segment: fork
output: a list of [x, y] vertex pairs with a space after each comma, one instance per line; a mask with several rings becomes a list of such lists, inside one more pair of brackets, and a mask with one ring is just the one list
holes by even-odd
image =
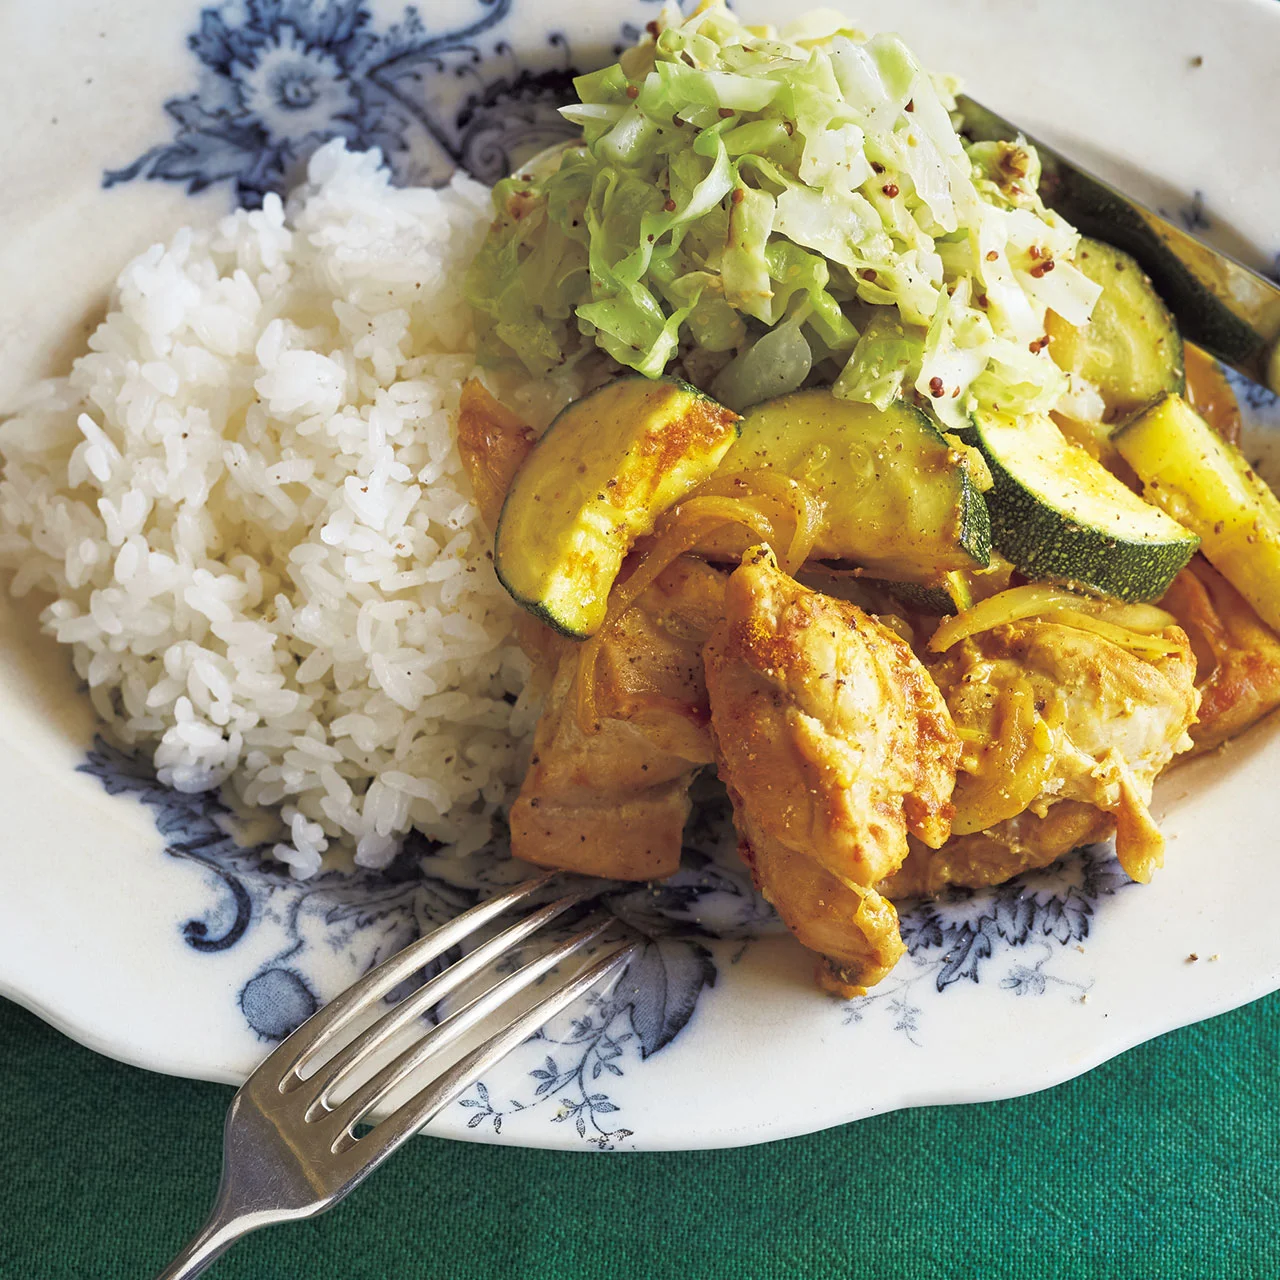
[[[640, 945], [636, 939], [609, 940], [606, 951], [424, 1085], [363, 1134], [355, 1131], [388, 1096], [434, 1057], [507, 1006], [526, 989], [590, 947], [619, 922], [613, 918], [594, 921], [544, 953], [514, 969], [440, 1020], [365, 1080], [358, 1069], [397, 1038], [423, 1025], [423, 1016], [497, 962], [514, 959], [523, 945], [558, 917], [599, 893], [594, 887], [575, 889], [528, 913], [446, 967], [352, 1038], [341, 1037], [399, 986], [504, 913], [536, 896], [558, 873], [547, 872], [483, 902], [378, 965], [292, 1032], [259, 1066], [234, 1096], [225, 1122], [223, 1176], [208, 1222], [156, 1280], [183, 1280], [198, 1275], [236, 1240], [260, 1227], [321, 1213], [338, 1202], [439, 1112], [514, 1048], [592, 987], [622, 970]], [[337, 1050], [314, 1066], [324, 1049]]]

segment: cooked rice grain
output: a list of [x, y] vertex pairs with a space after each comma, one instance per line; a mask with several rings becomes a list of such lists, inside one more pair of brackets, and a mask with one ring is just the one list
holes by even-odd
[[44, 384], [19, 415], [0, 426], [0, 564], [14, 568], [13, 592], [52, 594], [42, 622], [71, 652], [97, 709], [117, 739], [152, 753], [161, 780], [185, 793], [219, 788], [237, 812], [268, 806], [277, 817], [276, 854], [301, 875], [314, 874], [329, 846], [353, 847], [359, 864], [385, 865], [411, 827], [466, 852], [484, 842], [520, 771], [533, 713], [522, 697], [528, 662], [512, 640], [513, 606], [498, 584], [455, 446], [452, 421], [462, 381], [473, 371], [473, 333], [459, 283], [489, 221], [488, 190], [461, 177], [442, 190], [392, 188], [376, 154], [351, 154], [337, 141], [316, 152], [301, 190], [225, 218], [212, 233], [185, 231], [136, 258], [119, 276], [111, 310], [69, 378]]

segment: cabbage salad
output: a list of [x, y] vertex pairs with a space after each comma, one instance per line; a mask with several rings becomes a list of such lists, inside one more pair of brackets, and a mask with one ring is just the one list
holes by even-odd
[[545, 172], [520, 173], [495, 187], [496, 222], [470, 273], [467, 292], [480, 317], [484, 358], [517, 361], [538, 377], [598, 346], [620, 364], [654, 378], [678, 360], [688, 376], [737, 410], [808, 383], [829, 383], [837, 396], [883, 407], [916, 392], [945, 428], [960, 429], [981, 408], [1017, 415], [1053, 409], [1068, 390], [1068, 377], [1049, 358], [1045, 325], [1048, 308], [1074, 326], [1086, 323], [1100, 288], [1071, 264], [1079, 234], [1038, 198], [1039, 161], [1028, 145], [964, 142], [953, 123], [954, 85], [923, 70], [898, 36], [864, 37], [833, 13], [814, 14], [785, 30], [745, 25], [717, 2], [685, 18], [670, 8], [650, 28], [651, 40], [626, 52], [617, 63], [574, 80], [579, 101], [561, 110], [583, 133]]

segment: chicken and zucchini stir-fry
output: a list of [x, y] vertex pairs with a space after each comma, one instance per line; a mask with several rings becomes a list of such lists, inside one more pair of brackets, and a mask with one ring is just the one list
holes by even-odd
[[548, 691], [528, 773], [510, 816], [513, 854], [538, 864], [642, 881], [677, 868], [691, 779], [713, 766], [732, 798], [741, 852], [760, 888], [798, 939], [820, 955], [822, 984], [845, 994], [879, 981], [903, 953], [894, 901], [955, 886], [990, 885], [1111, 835], [1126, 873], [1145, 882], [1163, 862], [1164, 842], [1149, 809], [1155, 779], [1175, 761], [1225, 742], [1280, 704], [1280, 503], [1239, 450], [1240, 412], [1216, 364], [1182, 341], [1173, 317], [1134, 258], [1078, 233], [1039, 199], [1039, 161], [1029, 146], [965, 141], [947, 84], [926, 74], [895, 38], [812, 25], [792, 35], [743, 26], [720, 4], [709, 3], [576, 85], [582, 138], [554, 161], [495, 189], [495, 220], [469, 280], [485, 358], [538, 377], [569, 363], [589, 386], [538, 439], [476, 383], [464, 396], [458, 437], [494, 539], [495, 572], [529, 614], [526, 641]]
[[[1092, 451], [1048, 418], [1026, 430], [1026, 455], [983, 436], [942, 436], [918, 410], [847, 405], [818, 388], [760, 405], [740, 420], [685, 384], [624, 378], [572, 404], [540, 441], [477, 383], [467, 387], [458, 427], [462, 452], [487, 520], [498, 531], [498, 573], [530, 592], [526, 643], [547, 692], [527, 777], [509, 816], [513, 854], [532, 863], [625, 880], [661, 879], [677, 869], [693, 777], [714, 766], [732, 798], [742, 855], [761, 890], [799, 940], [822, 957], [818, 976], [828, 990], [856, 993], [885, 976], [903, 952], [894, 900], [998, 882], [1113, 834], [1124, 870], [1143, 882], [1161, 865], [1165, 845], [1148, 808], [1155, 779], [1178, 757], [1218, 745], [1280, 704], [1280, 640], [1267, 619], [1280, 603], [1280, 575], [1268, 558], [1280, 529], [1271, 495], [1230, 440], [1239, 422], [1210, 365], [1193, 361], [1189, 394], [1213, 414], [1212, 428], [1180, 394], [1167, 392]], [[538, 539], [501, 539], [512, 521], [538, 528]], [[1045, 463], [1048, 433], [1066, 468]]]

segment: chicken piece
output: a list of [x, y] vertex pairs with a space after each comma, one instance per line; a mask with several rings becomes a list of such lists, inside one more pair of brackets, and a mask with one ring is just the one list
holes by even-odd
[[[533, 431], [493, 396], [481, 382], [473, 378], [462, 384], [457, 425], [458, 449], [484, 525], [491, 533], [495, 532], [503, 504], [512, 479], [537, 440]], [[533, 664], [532, 680], [536, 693], [545, 694], [563, 656], [572, 650], [573, 644], [531, 614], [521, 611], [516, 621], [516, 639]]]
[[757, 547], [731, 576], [725, 595], [725, 616], [703, 651], [719, 773], [732, 796], [743, 855], [759, 887], [800, 941], [826, 957], [818, 976], [825, 987], [846, 995], [860, 993], [884, 976], [904, 952], [895, 910], [873, 887], [900, 866], [907, 853], [908, 830], [933, 847], [944, 843], [949, 832], [952, 788], [961, 747], [942, 696], [904, 639], [855, 605], [808, 590], [781, 572], [769, 551]]
[[757, 829], [741, 796], [730, 787], [740, 837], [739, 851], [757, 886], [801, 944], [823, 957], [815, 973], [821, 987], [844, 998], [859, 996], [887, 976], [905, 952], [896, 909], [887, 897], [872, 889], [852, 883], [827, 871], [818, 861]]
[[463, 383], [460, 396], [457, 429], [458, 449], [483, 522], [490, 531], [495, 533], [502, 506], [514, 475], [532, 449], [536, 439], [534, 432], [492, 395], [479, 380], [472, 378]]
[[1190, 728], [1196, 754], [1202, 754], [1240, 733], [1280, 705], [1280, 637], [1258, 617], [1253, 607], [1199, 555], [1174, 580], [1160, 605], [1175, 616], [1190, 638], [1197, 665], [1196, 681], [1201, 697], [1197, 723]]
[[1054, 805], [1073, 800], [1107, 815], [1115, 822], [1117, 853], [1127, 874], [1143, 882], [1163, 860], [1164, 842], [1148, 811], [1154, 779], [1176, 754], [1191, 747], [1189, 732], [1198, 704], [1190, 642], [1180, 628], [1168, 627], [1161, 636], [1178, 647], [1171, 653], [1147, 658], [1089, 630], [1051, 621], [1027, 620], [995, 628], [962, 642], [931, 667], [965, 745], [954, 794], [953, 839], [965, 842], [936, 854], [921, 853], [904, 878], [885, 887], [901, 896], [904, 884], [992, 884], [1030, 866], [1044, 865], [1074, 845], [1106, 834], [1111, 825], [1052, 814]]
[[1030, 810], [1004, 820], [987, 830], [952, 836], [938, 851], [909, 836], [910, 853], [902, 867], [877, 887], [882, 894], [894, 900], [934, 895], [951, 886], [978, 888], [1002, 883], [1025, 871], [1048, 866], [1074, 848], [1108, 838], [1115, 827], [1111, 815], [1078, 800], [1062, 800], [1049, 806], [1043, 818]]
[[[673, 874], [679, 864], [683, 829], [689, 810], [688, 785], [697, 769], [712, 760], [700, 647], [719, 616], [724, 578], [700, 562], [685, 559], [670, 566], [600, 641], [595, 691], [599, 730], [585, 733], [578, 722], [575, 679], [581, 648], [523, 612], [517, 623], [518, 641], [534, 663], [534, 685], [548, 686], [529, 769], [509, 816], [513, 856], [533, 863], [619, 879], [644, 880]], [[462, 389], [458, 422], [459, 451], [484, 523], [495, 530], [511, 480], [535, 443], [535, 434], [473, 378]]]
[[680, 862], [683, 829], [690, 810], [688, 787], [698, 769], [713, 760], [701, 648], [720, 613], [725, 577], [700, 561], [684, 557], [667, 568], [632, 606], [600, 636], [595, 685], [596, 721], [588, 732], [579, 724], [576, 678], [580, 651], [575, 645], [562, 657], [536, 731], [530, 767], [509, 816], [513, 856], [532, 863], [616, 879], [651, 880], [674, 874]]

